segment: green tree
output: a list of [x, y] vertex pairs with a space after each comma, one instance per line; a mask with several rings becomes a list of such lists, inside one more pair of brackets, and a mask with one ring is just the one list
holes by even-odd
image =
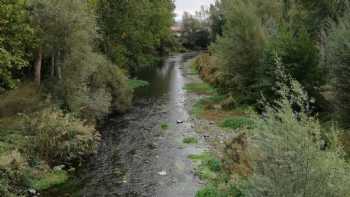
[[332, 22], [326, 42], [326, 52], [327, 56], [326, 61], [326, 65], [331, 71], [332, 75], [331, 79], [332, 79], [335, 91], [335, 101], [338, 114], [343, 124], [348, 129], [350, 125], [350, 116], [349, 118], [350, 110], [350, 50], [350, 10], [348, 6], [345, 16], [339, 19], [339, 22]]
[[33, 39], [33, 30], [29, 22], [28, 11], [27, 13], [25, 1], [21, 0], [0, 0], [0, 87], [5, 88], [14, 88], [19, 79], [23, 76], [21, 72], [24, 68], [29, 66], [30, 55], [29, 51], [32, 45]]
[[159, 57], [163, 49], [162, 44], [169, 39], [170, 31], [170, 26], [172, 25], [173, 19], [172, 11], [174, 6], [172, 0], [147, 0], [143, 1], [133, 0], [99, 0], [97, 3], [97, 9], [99, 33], [103, 36], [100, 40], [102, 50], [112, 61], [118, 65], [128, 68], [132, 72], [136, 70], [140, 66], [151, 65], [160, 60]]
[[100, 118], [111, 110], [118, 110], [123, 111], [129, 106], [131, 98], [131, 93], [127, 86], [126, 78], [119, 68], [107, 61], [105, 57], [94, 50], [94, 40], [97, 38], [95, 18], [91, 5], [84, 1], [78, 0], [50, 0], [46, 1], [38, 0], [32, 0], [30, 5], [32, 9], [32, 20], [37, 30], [37, 34], [39, 42], [39, 48], [42, 52], [41, 58], [37, 59], [37, 63], [45, 59], [42, 69], [51, 82], [54, 95], [63, 100], [68, 109], [74, 112], [86, 112], [81, 114], [85, 116]]

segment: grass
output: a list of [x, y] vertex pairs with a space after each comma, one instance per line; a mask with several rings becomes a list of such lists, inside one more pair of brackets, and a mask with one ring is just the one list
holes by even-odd
[[188, 157], [192, 160], [196, 167], [196, 175], [198, 175], [200, 179], [205, 180], [213, 180], [217, 178], [217, 173], [221, 171], [221, 162], [208, 152], [204, 152], [204, 153], [197, 155], [191, 155]]
[[198, 142], [197, 138], [193, 137], [187, 137], [183, 139], [183, 143], [186, 144], [198, 144]]
[[133, 79], [129, 79], [128, 82], [128, 86], [132, 89], [136, 89], [141, 87], [148, 86], [149, 84], [149, 82], [141, 80]]
[[254, 122], [250, 119], [246, 117], [242, 116], [238, 116], [234, 117], [230, 117], [226, 118], [221, 122], [220, 126], [224, 128], [236, 129], [245, 128], [252, 129], [254, 126]]
[[190, 155], [189, 157], [194, 163], [196, 167], [196, 175], [198, 175], [201, 180], [205, 180], [207, 182], [207, 186], [206, 186], [201, 189], [196, 193], [196, 197], [243, 197], [241, 192], [231, 181], [230, 183], [230, 178], [222, 169], [221, 161], [216, 158], [208, 152], [204, 152], [204, 153], [196, 155]]
[[210, 95], [215, 93], [215, 89], [211, 87], [211, 86], [206, 83], [188, 83], [190, 84], [186, 84], [184, 88], [187, 91], [193, 93], [205, 95]]
[[32, 179], [30, 182], [31, 183], [31, 187], [39, 191], [48, 189], [54, 186], [60, 185], [65, 183], [69, 178], [68, 173], [65, 171], [55, 171], [44, 174], [40, 177]]
[[195, 103], [192, 109], [192, 114], [198, 117], [201, 116], [201, 115], [204, 111], [209, 110], [214, 108], [214, 105], [219, 105], [225, 98], [225, 96], [219, 95], [214, 95], [209, 97], [200, 99], [197, 103]]

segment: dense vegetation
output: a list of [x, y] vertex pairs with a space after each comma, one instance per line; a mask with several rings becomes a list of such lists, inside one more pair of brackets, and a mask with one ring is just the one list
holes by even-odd
[[173, 22], [173, 2], [169, 0], [152, 1], [124, 0], [115, 1], [103, 0], [0, 0], [0, 161], [0, 196], [25, 196], [29, 188], [43, 190], [67, 180], [67, 169], [71, 172], [82, 165], [88, 156], [95, 153], [101, 136], [95, 128], [95, 124], [111, 112], [125, 112], [131, 104], [134, 81], [128, 81], [128, 77], [141, 66], [151, 66], [160, 61], [161, 57], [169, 52], [173, 38], [170, 33], [170, 27]]
[[[203, 9], [193, 16], [185, 12], [182, 22], [182, 32], [176, 36], [171, 33], [174, 3], [170, 0], [0, 0], [0, 196], [26, 196], [28, 192], [35, 193], [66, 182], [78, 168], [82, 167], [89, 156], [95, 154], [101, 137], [95, 126], [112, 112], [126, 112], [131, 105], [134, 88], [148, 85], [144, 81], [128, 79], [142, 67], [155, 65], [161, 62], [163, 56], [168, 54], [178, 41], [189, 50], [207, 50], [193, 61], [193, 74], [199, 74], [206, 83], [189, 83], [185, 89], [203, 96], [193, 109], [194, 116], [207, 116], [225, 132], [233, 130], [236, 134], [224, 143], [220, 142], [222, 149], [216, 150], [220, 158], [207, 152], [189, 157], [199, 169], [197, 175], [208, 182], [208, 186], [197, 193], [198, 197], [242, 196], [273, 197], [289, 196], [318, 197], [345, 197], [350, 195], [350, 92], [350, 0], [219, 0], [207, 10]], [[191, 136], [183, 139], [183, 144], [192, 145], [201, 142], [195, 137]], [[160, 128], [167, 131], [168, 125], [164, 123]]]
[[[301, 1], [297, 0], [270, 0], [266, 1], [252, 0], [221, 0], [212, 5], [204, 22], [210, 30], [212, 38], [208, 53], [202, 54], [193, 63], [203, 80], [215, 87], [224, 98], [219, 101], [201, 100], [196, 109], [211, 102], [215, 105], [229, 106], [233, 112], [222, 112], [222, 114], [234, 114], [220, 122], [219, 126], [236, 130], [239, 134], [226, 143], [226, 147], [222, 154], [223, 172], [218, 173], [224, 178], [209, 179], [209, 186], [198, 192], [197, 196], [344, 196], [348, 196], [350, 183], [349, 176], [349, 122], [349, 79], [350, 53], [349, 49], [350, 28], [349, 24], [350, 2], [346, 0], [316, 0]], [[243, 106], [252, 106], [255, 110], [243, 116], [233, 113]], [[234, 194], [230, 193], [232, 186], [240, 191]]]

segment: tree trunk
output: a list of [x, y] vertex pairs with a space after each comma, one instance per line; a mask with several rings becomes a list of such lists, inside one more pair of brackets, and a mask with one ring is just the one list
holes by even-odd
[[51, 74], [51, 78], [52, 80], [55, 76], [55, 57], [56, 56], [52, 55], [51, 60], [51, 71], [50, 76]]
[[41, 47], [40, 47], [37, 52], [37, 56], [34, 68], [34, 70], [35, 74], [34, 72], [35, 77], [34, 80], [37, 85], [40, 86], [41, 80], [41, 72], [42, 62], [43, 52]]

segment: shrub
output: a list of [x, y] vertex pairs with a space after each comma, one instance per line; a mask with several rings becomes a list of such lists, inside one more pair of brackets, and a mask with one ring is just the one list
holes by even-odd
[[64, 163], [74, 164], [72, 162], [80, 164], [87, 155], [90, 155], [95, 153], [97, 147], [97, 143], [99, 139], [99, 135], [93, 126], [86, 125], [84, 122], [76, 118], [71, 114], [64, 114], [63, 112], [53, 108], [48, 108], [39, 112], [38, 112], [27, 118], [26, 126], [29, 133], [28, 147], [31, 155], [36, 155], [45, 160], [52, 165]]
[[[249, 132], [250, 135], [248, 148], [254, 167], [254, 174], [248, 180], [248, 184], [243, 189], [245, 196], [250, 197], [258, 196], [261, 197], [267, 196], [271, 197], [292, 196], [324, 197], [329, 196], [340, 197], [349, 195], [350, 189], [349, 165], [343, 158], [342, 150], [336, 147], [331, 147], [326, 150], [321, 150], [321, 130], [319, 122], [313, 118], [307, 116], [305, 108], [301, 108], [297, 113], [293, 107], [296, 104], [303, 106], [308, 105], [302, 102], [306, 96], [296, 97], [287, 93], [291, 91], [286, 87], [280, 90], [281, 99], [275, 102], [275, 108], [267, 105], [266, 110], [266, 115], [263, 120], [259, 115], [254, 118], [256, 127]], [[297, 82], [293, 81], [290, 89], [296, 92], [302, 92], [300, 85]]]
[[206, 186], [206, 187], [202, 189], [196, 193], [196, 197], [218, 197], [220, 196], [219, 192], [216, 187], [212, 186]]

